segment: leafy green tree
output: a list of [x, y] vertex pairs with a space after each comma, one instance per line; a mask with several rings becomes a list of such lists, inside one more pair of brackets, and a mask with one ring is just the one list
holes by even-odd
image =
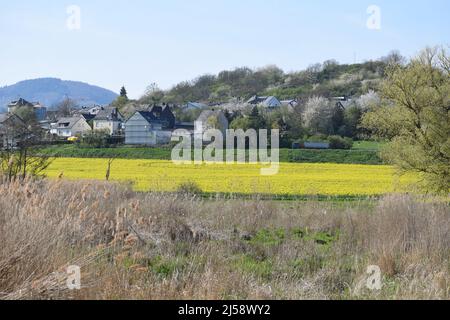
[[182, 122], [195, 122], [199, 117], [203, 110], [199, 109], [185, 110], [179, 109], [181, 108], [176, 108], [174, 111], [177, 121]]
[[120, 112], [125, 106], [126, 106], [129, 101], [127, 97], [121, 96], [120, 96], [116, 98], [116, 100], [112, 102], [112, 106], [118, 108]]
[[127, 92], [124, 86], [123, 85], [120, 91], [120, 95], [110, 104], [114, 107], [118, 108], [120, 112], [127, 104], [128, 104], [130, 100], [128, 99]]
[[231, 122], [230, 127], [232, 129], [236, 130], [241, 129], [245, 131], [251, 128], [251, 124], [249, 120], [249, 118], [243, 117], [238, 117]]
[[382, 96], [385, 101], [384, 105], [366, 114], [363, 119], [363, 126], [371, 130], [374, 135], [392, 139], [382, 155], [385, 159], [399, 168], [401, 172], [419, 172], [423, 179], [423, 185], [427, 191], [449, 192], [450, 179], [450, 57], [444, 49], [427, 49], [405, 66], [397, 63], [392, 65], [386, 70], [387, 78], [382, 86]]

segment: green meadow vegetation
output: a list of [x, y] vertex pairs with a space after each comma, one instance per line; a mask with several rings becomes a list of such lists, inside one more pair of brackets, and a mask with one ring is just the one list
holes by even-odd
[[[305, 163], [326, 163], [349, 164], [383, 164], [378, 152], [380, 145], [375, 142], [365, 142], [360, 144], [355, 144], [355, 148], [351, 150], [310, 150], [302, 149], [298, 150], [286, 149], [280, 149], [280, 162]], [[139, 147], [121, 146], [109, 148], [98, 148], [82, 147], [73, 144], [69, 145], [64, 145], [43, 147], [40, 151], [50, 156], [65, 158], [108, 158], [131, 159], [170, 160], [172, 149], [168, 147]]]

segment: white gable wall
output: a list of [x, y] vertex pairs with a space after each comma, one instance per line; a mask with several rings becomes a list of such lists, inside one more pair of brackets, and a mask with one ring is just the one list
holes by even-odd
[[71, 132], [71, 136], [83, 135], [84, 134], [92, 130], [91, 128], [84, 118], [82, 118], [72, 127]]

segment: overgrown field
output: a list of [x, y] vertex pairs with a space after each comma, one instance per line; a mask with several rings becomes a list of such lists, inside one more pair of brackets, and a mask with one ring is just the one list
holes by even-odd
[[[356, 196], [374, 196], [404, 190], [408, 184], [414, 180], [410, 177], [400, 179], [395, 176], [394, 169], [388, 166], [325, 164], [311, 164], [281, 163], [279, 173], [272, 176], [264, 176], [260, 174], [261, 165], [243, 164], [229, 165], [225, 164], [177, 165], [170, 161], [154, 160], [128, 160], [118, 159], [113, 162], [111, 169], [111, 180], [132, 183], [137, 191], [175, 191], [182, 183], [194, 182], [206, 193], [264, 194], [293, 196], [294, 195]], [[71, 179], [90, 179], [105, 180], [108, 163], [108, 159], [64, 158], [57, 158], [45, 172], [49, 177], [54, 178], [61, 176]]]
[[[391, 196], [383, 198], [369, 207], [364, 203], [353, 203], [351, 207], [310, 201], [285, 203], [254, 200], [216, 200], [203, 201], [189, 196], [148, 193], [136, 193], [119, 185], [96, 182], [70, 182], [61, 179], [52, 181], [0, 183], [0, 299], [450, 299], [450, 211], [448, 205], [428, 199], [415, 199], [409, 196]], [[81, 267], [81, 291], [68, 291], [66, 269], [70, 264]], [[367, 289], [367, 268], [372, 265], [380, 266], [382, 287], [380, 291]]]

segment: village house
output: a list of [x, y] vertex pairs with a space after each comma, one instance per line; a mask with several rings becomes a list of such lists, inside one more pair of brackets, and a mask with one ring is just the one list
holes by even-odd
[[22, 136], [28, 132], [26, 125], [22, 119], [18, 116], [14, 114], [0, 114], [0, 148], [9, 148], [16, 147], [20, 140]]
[[26, 100], [22, 98], [19, 99], [8, 104], [8, 113], [15, 113], [15, 110], [16, 112], [18, 108], [25, 107], [33, 107], [34, 105]]
[[94, 120], [94, 119], [102, 109], [106, 108], [105, 107], [97, 105], [92, 105], [94, 106], [84, 106], [80, 109], [75, 110], [71, 112], [71, 116], [77, 117], [82, 116], [89, 123]]
[[298, 101], [295, 99], [291, 99], [287, 100], [283, 100], [281, 101], [280, 102], [283, 107], [287, 107], [289, 110], [293, 110], [294, 108], [298, 106]]
[[128, 120], [125, 124], [125, 144], [132, 145], [147, 145], [151, 146], [167, 144], [170, 142], [172, 134], [176, 124], [174, 115], [168, 106], [161, 107], [159, 106], [154, 106], [147, 111], [138, 111], [131, 117]]
[[50, 133], [58, 136], [59, 137], [67, 138], [75, 136], [82, 135], [88, 133], [92, 131], [92, 129], [86, 120], [80, 116], [75, 117], [68, 117], [59, 119], [57, 123], [53, 124], [51, 128]]
[[283, 105], [282, 104], [276, 97], [272, 96], [254, 96], [248, 100], [247, 104], [255, 105], [259, 105], [269, 109], [274, 109], [279, 108]]
[[20, 108], [26, 107], [27, 108], [33, 109], [33, 111], [38, 122], [39, 121], [45, 121], [45, 120], [47, 116], [47, 108], [39, 103], [40, 102], [29, 102], [26, 100], [22, 98], [20, 98], [20, 99], [16, 101], [12, 101], [12, 102], [8, 104], [8, 113], [16, 113], [16, 111]]
[[102, 107], [101, 109], [93, 119], [93, 130], [103, 130], [107, 131], [111, 135], [118, 135], [122, 133], [122, 126], [124, 119], [116, 107]]
[[208, 107], [207, 105], [202, 103], [196, 102], [188, 102], [187, 104], [182, 107], [183, 111], [201, 110], [202, 110]]
[[225, 115], [223, 111], [219, 110], [206, 110], [201, 113], [199, 117], [196, 122], [198, 128], [198, 123], [201, 123], [203, 132], [212, 129], [216, 129], [221, 131], [224, 137], [226, 136], [226, 131], [229, 127], [229, 122]]

